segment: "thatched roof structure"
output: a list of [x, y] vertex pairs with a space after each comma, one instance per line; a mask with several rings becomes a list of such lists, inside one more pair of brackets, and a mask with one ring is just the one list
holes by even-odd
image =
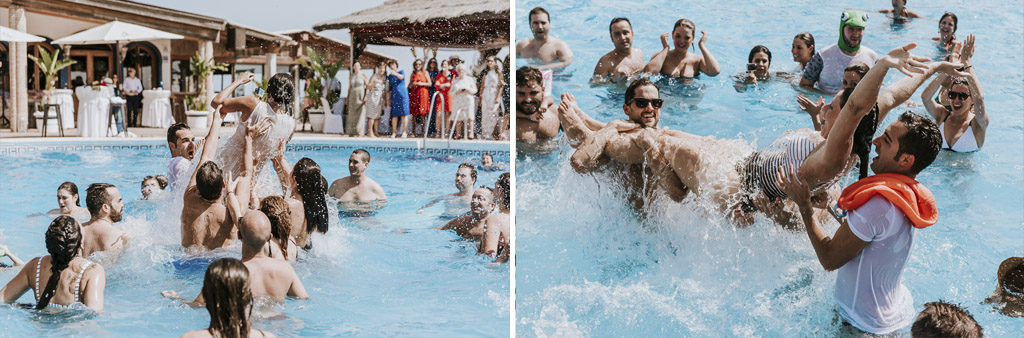
[[[297, 43], [291, 52], [296, 59], [302, 58], [309, 59], [305, 55], [305, 47], [310, 47], [319, 52], [328, 52], [327, 61], [334, 62], [342, 58], [351, 60], [350, 54], [351, 50], [351, 46], [344, 42], [322, 35], [316, 33], [310, 30], [300, 29], [294, 29], [276, 32], [276, 34], [287, 36]], [[365, 50], [360, 56], [358, 61], [367, 67], [373, 67], [378, 61], [387, 60], [395, 60], [394, 57], [378, 52], [369, 50]]]
[[336, 29], [350, 29], [356, 47], [367, 44], [412, 46], [434, 48], [438, 47], [479, 49], [480, 50], [499, 49], [509, 45], [510, 3], [506, 0], [391, 0], [379, 6], [356, 12], [340, 18], [319, 23], [312, 28], [317, 31]]

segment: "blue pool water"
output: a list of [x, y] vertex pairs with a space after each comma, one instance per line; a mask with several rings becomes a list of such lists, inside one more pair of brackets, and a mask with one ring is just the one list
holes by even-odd
[[[555, 337], [573, 336], [798, 337], [834, 336], [840, 331], [833, 298], [835, 275], [821, 269], [805, 233], [783, 229], [761, 217], [753, 227], [738, 229], [697, 202], [660, 202], [646, 219], [636, 216], [608, 175], [578, 175], [567, 164], [573, 149], [562, 140], [542, 151], [527, 151], [521, 143], [517, 157], [517, 333], [522, 336]], [[634, 47], [641, 48], [648, 60], [660, 48], [659, 35], [670, 30], [678, 18], [688, 18], [709, 35], [707, 45], [724, 70], [718, 77], [702, 77], [695, 85], [703, 89], [662, 88], [667, 107], [662, 109], [661, 125], [695, 134], [742, 140], [756, 149], [765, 146], [786, 130], [810, 126], [809, 118], [797, 107], [795, 90], [786, 82], [769, 83], [740, 94], [734, 90], [732, 76], [744, 70], [750, 48], [761, 43], [773, 51], [773, 70], [793, 70], [790, 48], [795, 33], [811, 31], [819, 49], [838, 40], [838, 18], [845, 7], [888, 9], [891, 1], [875, 0], [853, 4], [798, 0], [766, 6], [759, 2], [651, 1], [527, 1], [517, 2], [515, 37], [520, 40], [531, 36], [526, 18], [529, 10], [539, 5], [551, 12], [552, 35], [566, 41], [576, 54], [574, 63], [555, 77], [554, 93], [573, 92], [583, 110], [601, 121], [622, 118], [623, 85], [590, 86], [588, 82], [597, 59], [612, 48], [607, 25], [613, 17], [626, 16], [634, 26]], [[1019, 2], [989, 1], [910, 2], [910, 9], [937, 19], [946, 10], [959, 15], [959, 37], [978, 33], [974, 64], [982, 82], [991, 123], [985, 147], [978, 153], [960, 154], [943, 151], [934, 164], [918, 178], [935, 193], [941, 215], [938, 225], [919, 231], [902, 281], [911, 291], [918, 312], [924, 303], [941, 299], [963, 304], [992, 337], [1024, 336], [1024, 321], [1003, 316], [981, 301], [994, 291], [998, 264], [1008, 256], [1024, 256], [1024, 92], [1021, 87], [1024, 9]], [[917, 20], [895, 26], [882, 14], [871, 13], [863, 44], [881, 53], [909, 42], [918, 42], [917, 54], [935, 58], [938, 52], [929, 40], [937, 34], [937, 21]], [[900, 108], [882, 125], [888, 125], [903, 109], [925, 114], [923, 107]], [[885, 82], [890, 84], [904, 75], [891, 71]], [[830, 223], [825, 230], [831, 234], [838, 226]], [[919, 103], [920, 89], [910, 101]], [[848, 177], [841, 184], [848, 185], [855, 179]]]
[[[438, 152], [396, 148], [369, 148], [372, 158], [368, 173], [388, 192], [389, 206], [368, 218], [340, 218], [332, 212], [328, 234], [313, 236], [314, 249], [293, 265], [312, 299], [287, 301], [275, 308], [284, 315], [255, 321], [254, 326], [284, 336], [508, 336], [510, 312], [509, 265], [490, 265], [491, 259], [475, 255], [475, 246], [452, 233], [429, 229], [444, 223], [441, 207], [430, 207], [421, 215], [415, 211], [436, 195], [453, 192], [456, 167], [463, 162], [478, 164], [481, 151]], [[191, 330], [206, 328], [210, 320], [205, 308], [193, 310], [160, 296], [162, 290], [175, 290], [190, 300], [199, 293], [206, 264], [181, 264], [179, 213], [161, 210], [180, 206], [180, 200], [140, 201], [140, 182], [143, 176], [164, 173], [169, 155], [163, 142], [154, 141], [131, 147], [81, 147], [71, 142], [72, 150], [50, 145], [45, 149], [10, 148], [11, 144], [0, 143], [1, 162], [0, 203], [0, 241], [24, 259], [47, 254], [42, 238], [51, 218], [35, 214], [56, 208], [56, 187], [65, 180], [77, 183], [84, 203], [86, 185], [97, 181], [117, 184], [125, 202], [125, 220], [117, 225], [132, 237], [130, 244], [115, 264], [105, 264], [107, 275], [105, 314], [57, 316], [38, 315], [33, 311], [0, 306], [0, 337], [60, 337], [74, 335], [107, 337], [176, 336]], [[291, 144], [286, 156], [292, 164], [304, 155], [319, 162], [328, 181], [348, 175], [347, 160], [353, 148], [298, 140]], [[501, 172], [480, 171], [477, 184], [491, 186]], [[240, 257], [240, 244], [211, 255]], [[509, 165], [508, 150], [495, 153], [495, 163]], [[0, 271], [0, 279], [5, 284], [18, 270]], [[32, 302], [31, 291], [19, 300], [20, 304]]]

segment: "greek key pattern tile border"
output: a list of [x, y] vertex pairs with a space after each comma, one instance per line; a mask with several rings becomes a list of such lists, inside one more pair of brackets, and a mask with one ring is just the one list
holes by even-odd
[[[408, 152], [412, 151], [421, 154], [437, 156], [475, 157], [479, 156], [488, 151], [476, 150], [448, 149], [425, 148], [419, 149], [400, 147], [361, 147], [349, 145], [307, 144], [300, 144], [287, 146], [289, 151], [336, 151], [362, 148], [374, 152], [390, 153], [397, 152]], [[92, 150], [143, 150], [164, 149], [166, 145], [30, 145], [22, 146], [0, 146], [0, 155], [16, 154], [39, 151], [69, 151]], [[495, 157], [506, 158], [510, 156], [510, 151], [489, 151]]]

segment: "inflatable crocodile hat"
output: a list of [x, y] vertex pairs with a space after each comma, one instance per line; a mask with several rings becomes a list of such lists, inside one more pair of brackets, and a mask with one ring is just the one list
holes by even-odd
[[851, 47], [847, 44], [845, 35], [844, 34], [844, 29], [847, 25], [858, 28], [866, 28], [866, 22], [868, 18], [866, 14], [858, 10], [852, 9], [848, 9], [842, 13], [840, 25], [840, 36], [838, 44], [841, 49], [846, 52], [855, 52], [859, 50], [860, 44], [856, 47]]

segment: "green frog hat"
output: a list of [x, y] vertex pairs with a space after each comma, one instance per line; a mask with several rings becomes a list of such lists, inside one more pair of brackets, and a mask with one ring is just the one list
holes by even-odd
[[865, 28], [868, 17], [866, 14], [858, 10], [853, 9], [850, 9], [843, 11], [840, 24], [840, 36], [838, 44], [841, 49], [846, 52], [855, 52], [859, 50], [860, 44], [855, 47], [850, 47], [847, 43], [843, 32], [846, 25], [858, 28]]

